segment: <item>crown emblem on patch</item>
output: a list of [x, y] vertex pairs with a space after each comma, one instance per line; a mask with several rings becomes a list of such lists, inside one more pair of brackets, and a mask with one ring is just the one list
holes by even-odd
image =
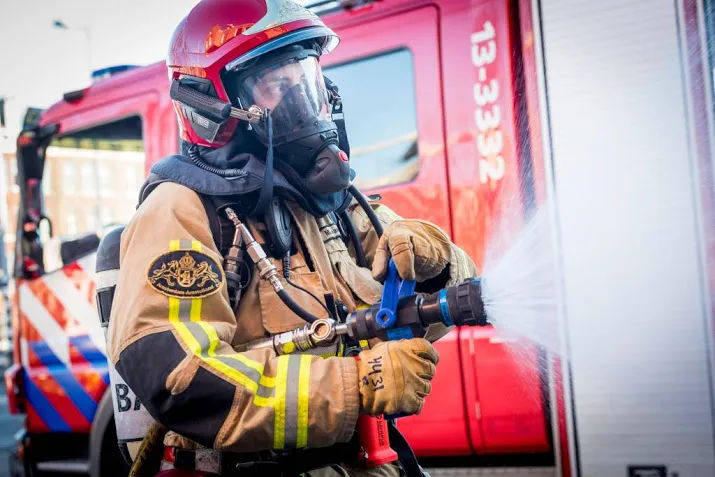
[[182, 270], [189, 270], [195, 267], [196, 263], [196, 262], [187, 252], [179, 261], [179, 269]]

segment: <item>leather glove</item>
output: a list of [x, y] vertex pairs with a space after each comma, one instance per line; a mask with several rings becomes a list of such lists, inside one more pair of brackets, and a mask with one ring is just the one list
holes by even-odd
[[424, 400], [431, 390], [431, 381], [435, 373], [439, 357], [437, 351], [425, 340], [421, 338], [379, 343], [373, 348], [359, 352], [358, 371], [361, 412], [371, 415], [391, 414], [419, 414], [424, 404]]
[[421, 282], [434, 278], [442, 272], [449, 262], [451, 251], [451, 241], [447, 235], [435, 225], [424, 221], [400, 219], [391, 223], [385, 230], [378, 244], [372, 266], [372, 276], [379, 281], [384, 280], [390, 255], [394, 259], [396, 267], [400, 276], [403, 280], [414, 280]]

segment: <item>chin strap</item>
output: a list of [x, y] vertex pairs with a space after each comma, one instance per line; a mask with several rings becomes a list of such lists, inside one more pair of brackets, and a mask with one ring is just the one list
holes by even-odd
[[339, 147], [350, 157], [350, 148], [346, 131], [345, 126], [343, 104], [338, 88], [331, 80], [324, 76], [324, 81], [327, 89], [330, 95], [331, 111], [331, 118], [337, 127], [338, 133]]
[[264, 210], [272, 198], [273, 196], [273, 178], [274, 162], [273, 139], [273, 125], [272, 121], [271, 110], [266, 107], [263, 118], [266, 123], [268, 141], [265, 167], [264, 182], [259, 197], [253, 210], [250, 215], [254, 215]]

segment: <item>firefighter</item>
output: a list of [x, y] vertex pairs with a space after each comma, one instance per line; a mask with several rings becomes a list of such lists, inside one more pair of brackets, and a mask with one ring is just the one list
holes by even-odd
[[[338, 316], [381, 300], [381, 282], [391, 257], [403, 279], [416, 279], [424, 291], [433, 291], [476, 275], [474, 264], [438, 227], [424, 221], [403, 219], [375, 200], [365, 206], [365, 198], [350, 185], [355, 173], [349, 168], [349, 148], [338, 91], [322, 74], [318, 58], [335, 47], [339, 39], [317, 16], [290, 0], [201, 0], [175, 30], [168, 57], [172, 96], [181, 131], [182, 153], [157, 162], [142, 190], [139, 208], [121, 236], [120, 267], [108, 335], [108, 353], [113, 365], [152, 416], [169, 430], [163, 438], [162, 470], [180, 468], [225, 475], [280, 475], [308, 471], [313, 475], [400, 475], [397, 463], [365, 470], [348, 461], [335, 462], [337, 453], [305, 450], [335, 449], [353, 439], [359, 414], [419, 414], [430, 391], [438, 356], [430, 342], [447, 332], [445, 328], [431, 328], [426, 337], [385, 343], [363, 343], [358, 355], [349, 357], [343, 344], [319, 350], [319, 354], [276, 355], [272, 350], [235, 351], [238, 345], [305, 325], [304, 316]], [[245, 245], [237, 231], [239, 224], [247, 225], [274, 265], [288, 298], [281, 297], [242, 250]], [[299, 469], [270, 466], [284, 455], [306, 455]]]

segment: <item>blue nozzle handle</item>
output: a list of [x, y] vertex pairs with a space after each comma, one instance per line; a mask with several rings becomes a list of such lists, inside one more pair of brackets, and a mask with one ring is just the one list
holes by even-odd
[[401, 280], [398, 273], [394, 260], [390, 258], [388, 264], [385, 281], [384, 281], [382, 294], [381, 307], [377, 313], [375, 318], [377, 323], [381, 328], [386, 329], [394, 326], [397, 318], [397, 305], [400, 298], [413, 295], [415, 291], [416, 283], [414, 280]]

